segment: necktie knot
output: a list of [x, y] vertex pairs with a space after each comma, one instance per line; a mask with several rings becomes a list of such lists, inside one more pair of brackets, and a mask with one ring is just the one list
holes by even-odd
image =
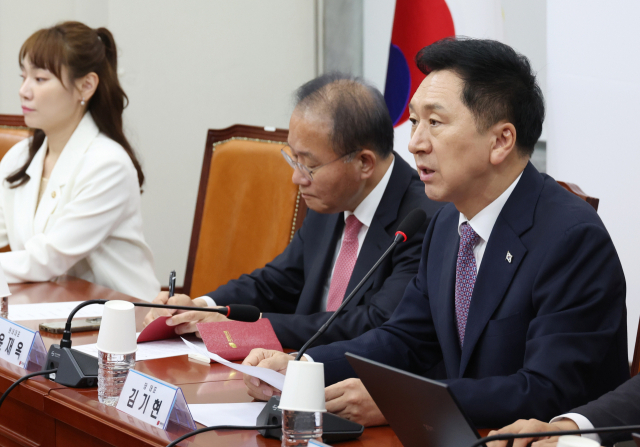
[[358, 220], [356, 216], [352, 214], [352, 215], [348, 216], [346, 220], [345, 231], [344, 239], [349, 241], [353, 240], [357, 240], [358, 234], [363, 224]]
[[479, 236], [467, 222], [464, 222], [460, 227], [461, 239], [460, 243], [461, 247], [474, 249], [473, 248], [475, 245], [479, 238]]

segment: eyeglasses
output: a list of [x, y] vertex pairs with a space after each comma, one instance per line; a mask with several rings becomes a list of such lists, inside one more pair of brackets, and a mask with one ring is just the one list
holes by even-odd
[[286, 148], [290, 146], [286, 146], [281, 149], [282, 155], [288, 163], [294, 170], [298, 169], [305, 179], [306, 179], [310, 182], [313, 181], [313, 176], [319, 169], [343, 158], [357, 153], [360, 149], [352, 151], [337, 158], [331, 161], [311, 169], [304, 165], [294, 160], [290, 154], [285, 151], [285, 147]]

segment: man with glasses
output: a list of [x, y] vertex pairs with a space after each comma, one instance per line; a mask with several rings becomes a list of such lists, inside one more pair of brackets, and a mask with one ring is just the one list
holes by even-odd
[[[283, 156], [293, 169], [293, 182], [297, 185], [309, 210], [303, 225], [285, 251], [264, 267], [230, 282], [205, 296], [192, 301], [187, 295], [177, 295], [169, 299], [165, 291], [154, 302], [182, 305], [211, 306], [238, 303], [255, 305], [263, 312], [261, 317], [269, 319], [282, 345], [294, 349], [300, 348], [327, 320], [370, 269], [391, 243], [398, 225], [414, 208], [423, 208], [430, 218], [441, 205], [427, 199], [417, 172], [393, 152], [393, 126], [383, 97], [379, 91], [358, 79], [338, 74], [327, 74], [306, 83], [297, 91], [296, 106], [291, 118], [288, 144], [282, 150]], [[411, 278], [417, 274], [422, 240], [428, 223], [410, 239], [397, 246], [353, 298], [330, 328], [318, 339], [317, 344], [350, 339], [382, 324], [390, 318]], [[175, 314], [166, 323], [176, 326], [176, 333], [196, 332], [198, 322], [225, 320], [223, 315], [195, 311]], [[170, 315], [170, 310], [152, 310], [145, 320], [147, 324], [160, 315]]]

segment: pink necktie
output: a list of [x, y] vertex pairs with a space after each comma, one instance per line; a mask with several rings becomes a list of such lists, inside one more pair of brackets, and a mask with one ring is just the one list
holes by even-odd
[[363, 224], [354, 215], [350, 215], [346, 220], [344, 236], [332, 277], [327, 302], [327, 311], [335, 311], [341, 305], [357, 259], [358, 249], [358, 234]]
[[460, 242], [456, 268], [455, 301], [456, 318], [460, 345], [462, 348], [464, 340], [466, 325], [473, 291], [476, 280], [477, 274], [476, 262], [473, 250], [479, 237], [469, 224], [465, 222], [460, 227]]

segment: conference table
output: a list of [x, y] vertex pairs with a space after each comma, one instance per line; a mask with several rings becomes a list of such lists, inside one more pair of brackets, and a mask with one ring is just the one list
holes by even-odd
[[[114, 408], [98, 403], [97, 388], [81, 389], [67, 388], [41, 376], [28, 380], [12, 391], [0, 410], [0, 446], [88, 446], [95, 447], [118, 446], [164, 446], [188, 431], [175, 425], [166, 431], [140, 421]], [[180, 387], [184, 393], [188, 403], [228, 403], [249, 402], [253, 400], [246, 392], [242, 374], [218, 363], [208, 364], [182, 356], [136, 362], [134, 369]], [[73, 277], [63, 276], [52, 282], [10, 285], [10, 304], [23, 304], [78, 301], [97, 299], [136, 301], [136, 299], [120, 293]], [[280, 446], [280, 440], [263, 438], [257, 431], [222, 430], [203, 433], [180, 442], [180, 446]], [[364, 434], [356, 440], [336, 444], [345, 447], [401, 447], [400, 442], [391, 428], [386, 426], [365, 429]], [[13, 383], [28, 372], [0, 359], [0, 393], [4, 391]], [[73, 333], [72, 342], [74, 346], [96, 343], [98, 331]], [[60, 341], [62, 335], [40, 331], [47, 349]], [[148, 309], [136, 307], [136, 322], [138, 331], [142, 329], [142, 322]], [[21, 325], [36, 330], [42, 321], [19, 321]]]
[[[164, 446], [188, 431], [179, 427], [171, 427], [166, 431], [139, 421], [115, 409], [98, 403], [97, 388], [81, 389], [68, 388], [42, 377], [37, 377], [24, 382], [11, 393], [0, 410], [0, 446]], [[251, 402], [252, 398], [248, 396], [240, 373], [217, 363], [207, 364], [182, 356], [136, 362], [135, 369], [180, 387], [189, 403], [220, 403]], [[55, 281], [10, 285], [10, 304], [23, 304], [101, 299], [135, 301], [135, 299], [109, 289], [72, 277], [61, 277]], [[203, 433], [181, 442], [180, 446], [279, 446], [281, 441], [263, 438], [257, 431], [239, 431], [226, 430]], [[367, 428], [360, 439], [337, 444], [344, 447], [367, 446], [402, 446], [390, 427]], [[0, 393], [4, 391], [19, 378], [27, 374], [25, 370], [0, 359]], [[97, 331], [72, 333], [73, 346], [97, 342]], [[61, 334], [40, 332], [46, 347], [60, 342]], [[142, 327], [142, 321], [148, 309], [136, 308], [136, 321], [139, 331]], [[22, 326], [37, 330], [41, 321], [19, 321]]]

